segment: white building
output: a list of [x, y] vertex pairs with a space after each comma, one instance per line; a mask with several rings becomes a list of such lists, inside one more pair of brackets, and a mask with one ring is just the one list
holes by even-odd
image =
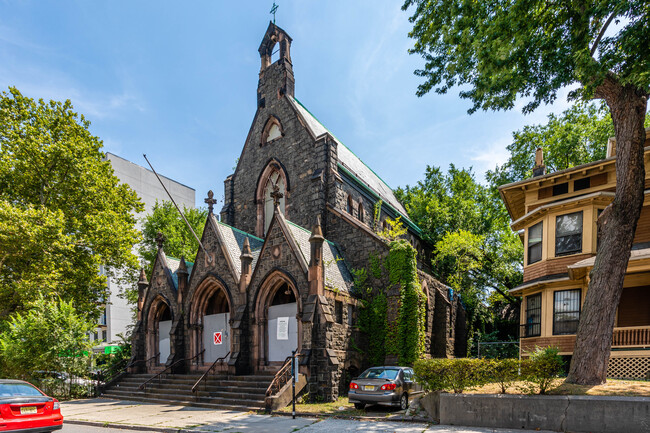
[[[150, 170], [111, 153], [106, 153], [106, 159], [111, 162], [115, 176], [119, 178], [122, 183], [126, 183], [137, 193], [144, 205], [144, 211], [136, 215], [138, 219], [137, 228], [141, 226], [140, 220], [151, 212], [156, 202], [170, 199], [153, 172]], [[116, 343], [120, 341], [118, 334], [125, 334], [128, 326], [132, 324], [133, 318], [131, 307], [124, 298], [118, 296], [123, 288], [114, 280], [109, 277], [107, 283], [110, 294], [106, 309], [101, 318], [95, 334], [91, 338], [103, 344]], [[181, 209], [195, 207], [195, 190], [187, 186], [159, 174], [162, 181], [167, 189]]]

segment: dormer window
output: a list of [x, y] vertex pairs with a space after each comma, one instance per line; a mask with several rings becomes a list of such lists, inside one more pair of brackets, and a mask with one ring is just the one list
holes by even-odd
[[540, 261], [542, 258], [542, 245], [543, 225], [543, 221], [538, 223], [528, 229], [528, 265]]
[[577, 253], [582, 251], [582, 227], [583, 218], [582, 211], [556, 217], [556, 232], [555, 255], [559, 256]]

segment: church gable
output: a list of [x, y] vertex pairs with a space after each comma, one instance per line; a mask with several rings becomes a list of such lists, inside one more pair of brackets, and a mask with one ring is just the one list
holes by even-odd
[[226, 243], [221, 240], [218, 231], [216, 219], [214, 215], [210, 213], [206, 222], [201, 241], [208, 254], [200, 248], [197, 253], [196, 261], [189, 279], [187, 301], [190, 302], [196, 291], [206, 277], [210, 275], [217, 276], [221, 280], [228, 291], [232, 292], [237, 290], [239, 281], [240, 269], [236, 267], [240, 261], [239, 257], [234, 257], [236, 253], [231, 253]]
[[253, 274], [250, 285], [250, 290], [256, 291], [259, 285], [263, 283], [267, 276], [274, 270], [278, 270], [286, 274], [295, 281], [301, 294], [306, 297], [308, 286], [307, 276], [308, 266], [308, 262], [302, 253], [295, 240], [284, 217], [280, 214], [276, 212], [271, 224], [268, 234], [261, 249], [257, 260], [253, 269]]

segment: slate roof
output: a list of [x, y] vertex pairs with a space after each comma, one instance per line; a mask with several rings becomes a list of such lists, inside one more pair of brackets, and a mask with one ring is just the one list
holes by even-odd
[[371, 169], [365, 164], [348, 148], [339, 140], [296, 99], [287, 94], [286, 96], [292, 105], [302, 118], [305, 124], [314, 136], [318, 137], [328, 132], [337, 143], [337, 151], [339, 162], [347, 171], [394, 209], [418, 231], [420, 230], [408, 217], [407, 212], [395, 196], [392, 189]]
[[[165, 256], [166, 267], [167, 267], [171, 274], [171, 276], [174, 286], [174, 288], [178, 289], [178, 278], [177, 271], [180, 263], [180, 259]], [[186, 260], [188, 274], [191, 274], [194, 263]]]
[[[323, 258], [325, 286], [331, 289], [345, 292], [349, 292], [353, 283], [353, 279], [336, 245], [326, 240], [323, 245]], [[309, 264], [311, 248], [309, 241], [311, 235], [310, 231], [287, 220], [286, 221], [288, 226], [294, 239], [307, 263]]]
[[241, 259], [240, 259], [245, 239], [248, 237], [253, 257], [252, 268], [254, 269], [259, 257], [260, 251], [264, 241], [257, 237], [218, 221], [214, 215], [212, 215], [214, 226], [220, 233], [226, 245], [225, 245], [237, 273], [237, 277], [241, 275]]

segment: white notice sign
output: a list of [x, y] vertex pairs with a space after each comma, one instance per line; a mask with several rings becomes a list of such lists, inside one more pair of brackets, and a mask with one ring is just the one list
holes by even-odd
[[279, 317], [277, 320], [277, 340], [288, 340], [288, 335], [289, 317]]

